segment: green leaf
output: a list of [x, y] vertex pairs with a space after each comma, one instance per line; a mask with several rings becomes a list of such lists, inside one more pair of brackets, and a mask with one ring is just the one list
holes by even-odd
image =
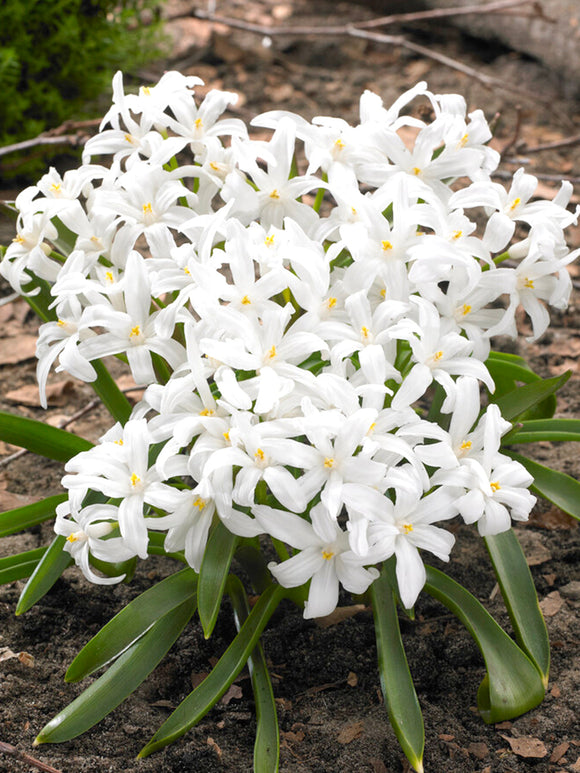
[[199, 615], [206, 640], [210, 637], [216, 622], [228, 575], [231, 562], [239, 539], [227, 529], [222, 522], [218, 521], [209, 537], [201, 565], [198, 586], [198, 605]]
[[32, 574], [35, 568], [47, 549], [42, 547], [6, 557], [0, 559], [0, 585], [27, 578]]
[[513, 528], [494, 536], [484, 538], [512, 624], [517, 642], [536, 666], [541, 676], [544, 687], [547, 689], [550, 660], [550, 646], [546, 625], [539, 606], [537, 595], [530, 570], [527, 564], [525, 556]]
[[430, 566], [426, 566], [427, 578], [425, 590], [445, 605], [465, 626], [477, 644], [484, 659], [487, 671], [478, 691], [478, 707], [485, 722], [489, 724], [515, 718], [538, 705], [544, 697], [544, 688], [539, 672], [527, 656], [496, 622], [476, 598], [463, 587], [446, 575]]
[[529, 459], [513, 451], [508, 451], [509, 456], [522, 464], [534, 478], [534, 482], [530, 488], [533, 492], [553, 503], [562, 510], [580, 521], [580, 482], [565, 473], [554, 470]]
[[52, 542], [37, 565], [21, 594], [14, 614], [20, 615], [29, 609], [50, 590], [66, 568], [72, 564], [73, 560], [68, 552], [64, 550], [65, 536], [59, 535]]
[[0, 410], [0, 439], [6, 442], [50, 459], [65, 462], [80, 452], [88, 450], [93, 447], [92, 443], [74, 434], [36, 420], [13, 415]]
[[[504, 395], [495, 401], [499, 407], [502, 415], [505, 419], [512, 422], [534, 407], [544, 403], [549, 398], [567, 382], [571, 375], [571, 371], [568, 371], [561, 376], [545, 379], [520, 387]], [[552, 413], [555, 409], [555, 400], [551, 399], [549, 408]]]
[[56, 506], [66, 500], [68, 495], [64, 492], [63, 494], [52, 496], [35, 503], [6, 511], [0, 514], [0, 537], [15, 533], [48, 520], [54, 518]]
[[233, 641], [206, 679], [191, 693], [185, 698], [144, 748], [140, 752], [138, 757], [144, 757], [176, 740], [201, 720], [227, 690], [242, 669], [274, 611], [286, 593], [286, 589], [274, 584], [263, 593]]
[[110, 620], [81, 650], [70, 665], [64, 678], [68, 682], [78, 681], [109, 663], [137, 641], [167, 612], [175, 608], [196, 595], [197, 575], [193, 570], [188, 568], [180, 571], [157, 583], [134, 599]]
[[155, 668], [178, 638], [195, 610], [195, 598], [188, 598], [162, 616], [110, 666], [107, 671], [44, 727], [35, 740], [35, 744], [64, 742], [76, 737], [90, 728], [106, 716], [134, 691]]
[[382, 575], [373, 582], [370, 588], [375, 625], [379, 671], [381, 686], [390, 721], [401, 746], [412, 767], [419, 773], [423, 772], [424, 730], [422, 714], [406, 658], [398, 622], [395, 594], [383, 567]]
[[131, 404], [125, 395], [119, 388], [107, 369], [99, 359], [91, 362], [97, 374], [97, 379], [90, 383], [93, 389], [114, 419], [124, 425], [130, 417], [132, 410]]
[[[268, 668], [262, 646], [259, 641], [246, 662], [250, 673], [256, 708], [257, 728], [254, 750], [254, 773], [277, 773], [279, 765], [280, 740], [276, 706]], [[227, 591], [233, 606], [236, 625], [238, 632], [250, 613], [250, 609], [245, 591], [241, 582], [236, 576], [230, 575], [227, 585]]]
[[525, 421], [519, 426], [517, 426], [502, 439], [502, 445], [547, 441], [553, 442], [580, 441], [580, 420], [575, 419], [553, 418], [548, 419], [542, 419]]

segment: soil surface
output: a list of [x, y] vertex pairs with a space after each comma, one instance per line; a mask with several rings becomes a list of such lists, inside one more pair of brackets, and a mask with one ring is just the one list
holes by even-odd
[[[225, 602], [211, 641], [205, 641], [199, 624], [191, 623], [164, 661], [133, 695], [91, 731], [64, 745], [31, 747], [38, 730], [80, 692], [82, 686], [64, 684], [64, 672], [76, 653], [120, 608], [176, 566], [168, 560], [152, 558], [141, 564], [131, 584], [109, 587], [89, 585], [75, 567], [68, 569], [50, 593], [18, 619], [13, 612], [24, 582], [0, 587], [0, 740], [33, 757], [32, 762], [0, 750], [1, 773], [26, 773], [39, 770], [67, 773], [186, 773], [251, 771], [255, 726], [251, 686], [245, 670], [224, 698], [192, 731], [173, 745], [145, 760], [135, 760], [139, 750], [225, 649], [235, 633], [231, 611]], [[480, 43], [441, 23], [393, 29], [407, 37], [520, 89], [519, 96], [497, 87], [487, 89], [475, 79], [402, 48], [346, 38], [272, 37], [270, 46], [261, 45], [261, 37], [185, 17], [167, 24], [174, 37], [174, 58], [151, 66], [143, 79], [153, 81], [167, 68], [201, 76], [207, 85], [240, 92], [237, 114], [247, 120], [260, 111], [284, 107], [307, 116], [330, 113], [356, 123], [359, 95], [369, 87], [389, 102], [423, 78], [434, 92], [462, 92], [471, 109], [483, 108], [489, 118], [500, 113], [494, 144], [505, 153], [499, 173], [506, 176], [523, 164], [541, 179], [542, 196], [558, 189], [551, 177], [574, 176], [580, 169], [578, 144], [534, 153], [533, 148], [580, 134], [579, 104], [564, 100], [560, 80], [539, 65], [503, 48]], [[543, 705], [516, 720], [486, 727], [476, 709], [476, 692], [484, 673], [482, 658], [468, 634], [447, 610], [424, 594], [418, 599], [416, 621], [402, 620], [403, 637], [424, 716], [426, 735], [425, 769], [431, 773], [474, 771], [484, 773], [580, 771], [579, 559], [580, 531], [576, 522], [548, 504], [539, 503], [528, 524], [518, 525], [550, 632], [552, 655], [550, 683]], [[281, 607], [262, 639], [271, 666], [281, 731], [283, 773], [395, 773], [409, 770], [387, 718], [379, 686], [372, 614], [366, 607], [328, 628], [306, 620], [290, 605]], [[0, 305], [0, 408], [58, 423], [86, 406], [93, 397], [90, 387], [57, 374], [48, 412], [39, 409], [35, 389], [34, 338], [37, 324], [22, 300]], [[551, 329], [539, 342], [510, 344], [510, 349], [524, 355], [543, 376], [571, 370], [573, 375], [561, 393], [558, 416], [580, 416], [580, 297], [577, 290], [567, 313], [554, 316]], [[371, 12], [359, 5], [301, 0], [221, 1], [220, 12], [260, 24], [339, 24], [371, 17]], [[458, 542], [446, 571], [468, 587], [508, 631], [509, 623], [483, 544], [473, 529], [457, 526]], [[0, 511], [60, 491], [61, 465], [27, 455], [0, 466]], [[580, 478], [580, 453], [563, 444], [544, 443], [533, 449], [534, 458]], [[52, 529], [43, 526], [1, 541], [0, 556], [46, 544]], [[69, 427], [93, 441], [109, 426], [106, 411], [97, 407]], [[192, 2], [169, 2], [170, 16], [191, 10]], [[12, 228], [4, 223], [0, 243], [12, 239]], [[570, 243], [580, 247], [579, 228], [570, 231]], [[0, 443], [1, 459], [16, 450]]]

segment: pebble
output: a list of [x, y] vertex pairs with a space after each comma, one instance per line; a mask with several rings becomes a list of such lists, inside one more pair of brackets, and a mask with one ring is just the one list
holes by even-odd
[[572, 581], [559, 589], [560, 594], [565, 597], [572, 600], [580, 600], [580, 581]]

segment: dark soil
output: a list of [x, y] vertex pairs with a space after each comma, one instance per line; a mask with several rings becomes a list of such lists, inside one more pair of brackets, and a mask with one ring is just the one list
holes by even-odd
[[[64, 672], [76, 653], [123, 605], [175, 568], [171, 561], [152, 558], [142, 563], [132, 584], [109, 587], [89, 585], [76, 568], [69, 569], [46, 597], [19, 619], [13, 613], [24, 582], [0, 587], [0, 657], [4, 648], [34, 656], [0, 660], [0, 740], [63, 773], [186, 773], [251, 771], [255, 727], [252, 693], [247, 671], [242, 672], [236, 686], [193, 730], [172, 746], [144, 760], [135, 760], [137, 753], [202, 674], [207, 673], [236, 633], [230, 609], [225, 602], [212, 640], [206, 641], [197, 622], [189, 625], [179, 641], [155, 672], [125, 703], [88, 733], [64, 745], [31, 747], [38, 730], [80, 692], [82, 686], [64, 684]], [[421, 27], [420, 42], [538, 95], [534, 101], [523, 97], [516, 108], [513, 95], [499, 89], [487, 90], [467, 76], [399, 49], [352, 40], [282, 38], [263, 48], [258, 37], [217, 27], [210, 36], [207, 23], [185, 19], [173, 22], [176, 59], [151, 68], [145, 78], [152, 81], [165, 69], [176, 67], [204, 78], [207, 86], [239, 91], [244, 96], [237, 113], [247, 120], [262, 110], [284, 107], [306, 115], [334, 114], [356, 122], [359, 94], [367, 87], [380, 93], [387, 104], [423, 77], [435, 92], [461, 92], [472, 109], [482, 107], [489, 117], [502, 113], [495, 141], [499, 149], [511, 146], [501, 170], [514, 171], [526, 157], [524, 148], [579, 134], [578, 105], [563, 100], [557, 79], [538, 65], [504, 50], [491, 50], [446, 27]], [[476, 645], [453, 616], [423, 593], [418, 602], [416, 621], [401, 621], [406, 650], [425, 719], [426, 739], [425, 769], [431, 773], [533, 771], [537, 773], [580, 772], [580, 663], [578, 658], [580, 529], [570, 517], [541, 502], [527, 525], [518, 525], [548, 625], [552, 646], [551, 680], [543, 705], [516, 720], [486, 727], [476, 709], [476, 692], [485, 670]], [[326, 629], [304, 619], [292, 606], [281, 606], [262, 638], [271, 667], [282, 735], [281, 771], [285, 773], [395, 773], [408, 769], [387, 717], [379, 686], [372, 615], [368, 608]], [[554, 316], [552, 327], [539, 343], [518, 342], [517, 348], [543, 376], [573, 370], [559, 404], [559, 416], [580, 416], [580, 308], [577, 294], [566, 314]], [[458, 527], [458, 543], [447, 571], [470, 589], [508, 631], [510, 625], [482, 542], [473, 529]], [[346, 3], [309, 5], [305, 0], [243, 4], [224, 0], [218, 10], [261, 23], [272, 17], [302, 24], [341, 23], [370, 16], [363, 7]], [[59, 491], [61, 466], [25, 455], [0, 469], [0, 510]], [[93, 397], [89, 386], [72, 383], [64, 403], [42, 411], [5, 395], [35, 382], [33, 358], [0, 366], [0, 408], [56, 422], [82, 408]], [[578, 146], [528, 155], [532, 173], [566, 176], [580, 169]], [[580, 454], [566, 445], [545, 443], [534, 449], [535, 458], [579, 478]], [[35, 332], [36, 324], [20, 301], [0, 307], [4, 341]], [[1, 541], [0, 556], [46, 544], [52, 530], [41, 527]], [[106, 412], [98, 408], [70, 428], [94, 441], [109, 425]], [[0, 772], [27, 773], [40, 768], [0, 749]], [[516, 754], [509, 741], [525, 736], [544, 744], [534, 758]], [[0, 234], [0, 243], [11, 239], [12, 230], [6, 225]], [[192, 5], [174, 2], [168, 6], [172, 14]], [[580, 228], [569, 234], [574, 247], [580, 245]], [[0, 443], [1, 456], [15, 450]]]

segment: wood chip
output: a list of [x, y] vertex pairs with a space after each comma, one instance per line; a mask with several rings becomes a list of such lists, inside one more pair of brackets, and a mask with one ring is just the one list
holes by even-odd
[[560, 698], [561, 696], [561, 692], [560, 688], [556, 685], [554, 685], [550, 691], [550, 695], [555, 698]]
[[552, 591], [539, 604], [541, 610], [544, 616], [551, 617], [557, 614], [563, 606], [563, 600], [558, 591]]
[[487, 745], [483, 742], [471, 742], [467, 748], [470, 754], [480, 760], [485, 759], [489, 754], [489, 749]]
[[541, 759], [547, 756], [548, 752], [543, 742], [538, 738], [528, 736], [524, 736], [513, 738], [505, 735], [501, 735], [508, 743], [515, 754], [520, 757], [527, 758]]
[[347, 684], [352, 687], [356, 687], [358, 683], [358, 679], [357, 675], [353, 672], [349, 672], [347, 679]]
[[348, 744], [361, 736], [364, 731], [364, 724], [361, 720], [347, 725], [340, 731], [337, 737], [337, 741], [342, 744]]
[[207, 745], [215, 751], [218, 757], [218, 759], [221, 759], [222, 755], [222, 751], [218, 744], [217, 743], [212, 737], [208, 736], [207, 741]]
[[374, 773], [389, 773], [383, 761], [379, 759], [375, 758], [370, 758], [368, 761]]

